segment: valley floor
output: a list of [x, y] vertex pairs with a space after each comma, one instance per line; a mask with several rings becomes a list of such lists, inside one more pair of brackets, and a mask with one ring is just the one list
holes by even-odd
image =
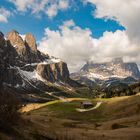
[[[22, 117], [24, 121], [18, 126], [15, 129], [16, 135], [13, 139], [15, 140], [20, 137], [20, 139], [31, 140], [140, 140], [140, 94], [138, 94], [133, 96], [117, 97], [109, 99], [89, 99], [96, 107], [99, 102], [101, 102], [100, 106], [92, 110], [84, 112], [79, 112], [75, 109], [80, 108], [80, 103], [84, 100], [89, 100], [84, 98], [74, 98], [59, 100], [54, 101], [43, 104], [33, 104], [25, 106], [22, 110], [23, 112]], [[10, 135], [6, 137], [4, 134], [0, 134], [0, 139], [5, 138], [4, 140], [8, 140], [12, 139]]]

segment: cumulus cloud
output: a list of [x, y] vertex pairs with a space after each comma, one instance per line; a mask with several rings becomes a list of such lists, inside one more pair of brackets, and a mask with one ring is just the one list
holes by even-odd
[[9, 0], [9, 2], [13, 3], [16, 7], [18, 11], [25, 12], [28, 10], [31, 10], [33, 14], [36, 14], [37, 15], [41, 13], [42, 12], [49, 16], [51, 18], [57, 15], [58, 11], [61, 10], [59, 11], [65, 10], [69, 8], [69, 1], [71, 0], [40, 0], [42, 1], [38, 0]]
[[102, 18], [106, 20], [110, 19], [114, 20], [120, 24], [120, 25], [124, 26], [126, 30], [124, 31], [117, 30], [116, 32], [104, 32], [103, 36], [98, 39], [92, 38], [92, 32], [88, 29], [82, 29], [76, 25], [72, 20], [64, 22], [64, 23], [60, 28], [60, 30], [54, 31], [49, 29], [45, 29], [45, 35], [40, 44], [40, 49], [49, 53], [52, 55], [57, 56], [61, 58], [68, 63], [70, 70], [73, 71], [78, 70], [86, 61], [91, 60], [98, 62], [108, 61], [109, 60], [116, 57], [123, 57], [125, 61], [131, 61], [136, 62], [140, 65], [140, 45], [139, 47], [140, 41], [140, 32], [139, 28], [140, 22], [140, 15], [139, 17], [140, 9], [140, 0], [104, 0], [83, 0], [84, 2], [88, 2], [96, 6], [96, 8], [93, 12], [93, 16], [97, 18]]
[[11, 14], [10, 15], [10, 11], [9, 11], [2, 7], [1, 9], [0, 7], [0, 22], [8, 22], [8, 18], [9, 18]]
[[115, 32], [105, 32], [101, 38], [97, 39], [93, 38], [92, 36], [92, 32], [88, 29], [81, 29], [80, 27], [76, 26], [73, 20], [69, 20], [69, 21], [64, 22], [62, 26], [60, 26], [60, 29], [55, 31], [48, 28], [45, 29], [45, 33], [39, 45], [39, 49], [43, 52], [45, 52], [51, 55], [56, 56], [68, 63], [69, 68], [71, 72], [79, 70], [86, 62], [87, 61], [91, 60], [97, 62], [102, 62], [110, 60], [113, 58], [118, 57], [123, 57], [125, 61], [130, 61], [139, 62], [140, 54], [139, 55], [140, 48], [136, 45], [130, 42], [129, 38], [126, 32], [127, 31], [122, 31], [118, 30]]
[[41, 51], [49, 53], [51, 55], [56, 56], [62, 59], [66, 62], [68, 63], [69, 68], [73, 71], [74, 71], [81, 67], [85, 61], [88, 61], [93, 54], [92, 53], [94, 48], [92, 47], [93, 45], [93, 40], [91, 36], [92, 34], [90, 30], [88, 29], [86, 29], [84, 30], [77, 26], [76, 27], [74, 23], [71, 19], [70, 21], [64, 22], [64, 23], [60, 28], [60, 30], [55, 31], [51, 30], [48, 28], [45, 29], [45, 36], [41, 41], [39, 47], [39, 48]]
[[135, 62], [139, 63], [140, 53], [139, 55], [140, 49], [140, 47], [130, 41], [128, 36], [126, 32], [127, 31], [123, 31], [117, 30], [117, 31], [113, 33], [114, 32], [104, 32], [103, 36], [98, 39], [94, 40], [94, 45], [98, 48], [96, 53], [95, 54], [91, 59], [98, 62], [110, 61], [113, 58], [119, 57], [123, 57], [126, 62]]
[[133, 42], [140, 43], [139, 39], [140, 33], [139, 27], [140, 23], [140, 15], [139, 17], [140, 9], [140, 0], [83, 0], [95, 5], [96, 6], [96, 10], [94, 12], [94, 16], [98, 18], [112, 19], [117, 21], [119, 24], [123, 25], [126, 29], [126, 31], [128, 35], [129, 39], [131, 39]]
[[13, 3], [19, 11], [26, 11], [28, 7], [29, 9], [33, 3], [34, 5], [34, 0], [9, 0], [9, 2]]

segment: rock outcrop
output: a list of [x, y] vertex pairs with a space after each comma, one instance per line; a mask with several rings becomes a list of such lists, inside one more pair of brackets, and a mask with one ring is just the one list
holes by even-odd
[[42, 78], [52, 81], [50, 82], [54, 82], [58, 80], [63, 81], [68, 81], [69, 79], [69, 73], [66, 63], [65, 63], [61, 61], [59, 63], [55, 63], [49, 64], [45, 65], [47, 64], [38, 64], [37, 66], [37, 70], [38, 76], [39, 74]]
[[75, 73], [71, 74], [71, 78], [74, 80], [80, 81], [80, 83], [84, 83], [83, 82], [86, 84], [87, 82], [89, 86], [93, 85], [93, 84], [97, 83], [101, 85], [105, 83], [109, 84], [110, 83], [114, 82], [114, 81], [118, 83], [123, 82], [121, 83], [131, 84], [135, 82], [140, 80], [140, 73], [138, 67], [136, 63], [124, 63], [122, 58], [116, 58], [111, 61], [112, 62], [96, 63], [92, 62], [88, 62], [82, 67], [80, 71]]
[[84, 67], [80, 70], [83, 72], [85, 72], [93, 74], [93, 75], [98, 77], [99, 75], [100, 77], [101, 78], [105, 78], [103, 79], [111, 77], [125, 78], [128, 77], [133, 77], [137, 79], [140, 79], [140, 73], [138, 67], [136, 63], [124, 63], [122, 59], [123, 58], [117, 58], [113, 59], [111, 62], [101, 63], [97, 63], [89, 62], [83, 66]]
[[14, 47], [19, 57], [23, 60], [28, 61], [28, 56], [27, 47], [26, 47], [22, 38], [17, 31], [14, 30], [10, 32], [7, 34], [7, 39], [11, 45], [13, 47]]
[[21, 35], [16, 31], [12, 31], [7, 34], [6, 40], [4, 37], [3, 33], [0, 32], [0, 86], [4, 86], [6, 85], [17, 88], [31, 89], [33, 89], [32, 88], [41, 90], [40, 89], [39, 84], [42, 88], [47, 82], [55, 83], [53, 82], [67, 82], [69, 79], [69, 72], [67, 66], [67, 64], [58, 59], [42, 53], [38, 50], [37, 51], [37, 46], [36, 41], [34, 37], [31, 33], [26, 34], [25, 39], [26, 40], [22, 39]]
[[[20, 62], [20, 65], [24, 66], [25, 64], [30, 63], [34, 63], [38, 62], [38, 63], [42, 61], [47, 58], [48, 60], [49, 56], [43, 54], [39, 51], [37, 49], [36, 41], [34, 37], [31, 33], [26, 34], [25, 37], [26, 38], [22, 38], [20, 34], [16, 31], [14, 30], [10, 32], [7, 35], [7, 45], [12, 47], [10, 48], [13, 49], [12, 54], [13, 55], [14, 53], [14, 57], [18, 58], [17, 59], [16, 61]], [[16, 52], [13, 52], [14, 51]]]
[[36, 41], [34, 37], [31, 33], [27, 33], [25, 37], [25, 41], [26, 45], [30, 48], [33, 53], [37, 53], [37, 46]]

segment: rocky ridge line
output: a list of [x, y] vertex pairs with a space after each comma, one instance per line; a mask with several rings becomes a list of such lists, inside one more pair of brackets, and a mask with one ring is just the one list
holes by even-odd
[[60, 81], [65, 83], [65, 82], [69, 81], [69, 71], [67, 67], [67, 64], [59, 59], [50, 56], [46, 54], [41, 53], [37, 48], [37, 44], [35, 39], [33, 35], [31, 33], [27, 33], [24, 39], [17, 31], [13, 30], [13, 31], [9, 32], [5, 38], [4, 35], [1, 31], [0, 34], [0, 80], [0, 84], [3, 85], [7, 85], [18, 88], [32, 88], [34, 85], [35, 87], [41, 83], [44, 85], [44, 82], [52, 82], [50, 83], [60, 82]]

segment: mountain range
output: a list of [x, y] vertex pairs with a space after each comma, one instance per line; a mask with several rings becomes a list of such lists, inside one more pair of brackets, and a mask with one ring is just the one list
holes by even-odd
[[[24, 36], [19, 34], [17, 31], [14, 30], [10, 32], [6, 36], [0, 31], [0, 84], [1, 90], [6, 89], [6, 90], [13, 89], [19, 93], [43, 93], [47, 92], [49, 96], [49, 92], [59, 92], [69, 91], [77, 94], [76, 87], [88, 86], [93, 87], [101, 86], [100, 90], [98, 93], [99, 95], [101, 91], [107, 92], [106, 91], [115, 87], [123, 87], [120, 89], [129, 89], [128, 84], [137, 83], [140, 79], [140, 73], [138, 67], [136, 63], [125, 63], [122, 58], [116, 58], [109, 62], [100, 63], [88, 62], [82, 67], [80, 71], [70, 74], [68, 69], [67, 64], [60, 59], [41, 52], [37, 49], [37, 45], [36, 40], [32, 33], [28, 33]], [[131, 94], [131, 89], [130, 92], [121, 95]]]
[[52, 56], [50, 56], [41, 52], [37, 49], [37, 45], [36, 40], [32, 34], [28, 33], [24, 36], [20, 35], [17, 31], [14, 30], [10, 32], [5, 36], [1, 31], [0, 34], [0, 87], [3, 88], [7, 89], [9, 88], [13, 88], [21, 92], [27, 93], [28, 92], [40, 92], [55, 91], [59, 91], [59, 87], [62, 87], [68, 89], [66, 90], [71, 90], [73, 86], [78, 84], [69, 78], [69, 71], [66, 63], [59, 59]]
[[80, 71], [71, 74], [71, 78], [79, 80], [85, 79], [83, 80], [90, 80], [92, 82], [98, 82], [111, 80], [115, 79], [114, 80], [118, 79], [120, 80], [124, 80], [124, 82], [135, 82], [140, 79], [140, 72], [138, 68], [137, 64], [132, 62], [128, 63], [123, 62], [123, 59], [121, 58], [114, 58], [112, 61], [108, 62], [100, 63], [88, 62], [82, 67]]

